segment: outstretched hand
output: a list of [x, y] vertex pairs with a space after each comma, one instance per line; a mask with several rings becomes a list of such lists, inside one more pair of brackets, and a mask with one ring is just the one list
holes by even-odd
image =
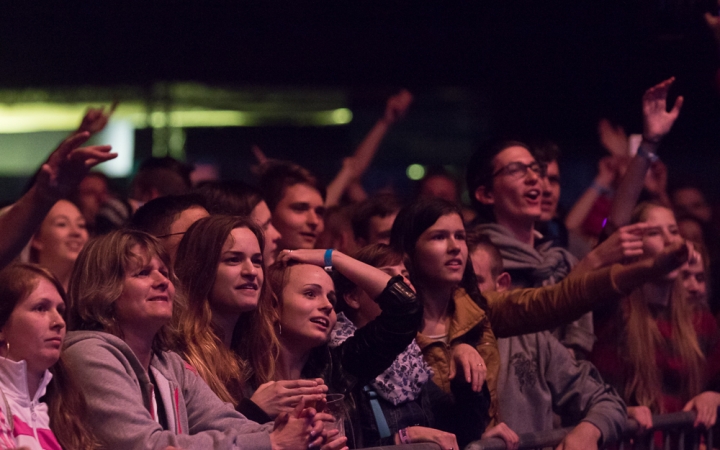
[[664, 274], [668, 274], [678, 269], [686, 262], [692, 263], [697, 260], [698, 256], [691, 242], [687, 241], [683, 241], [669, 245], [654, 258], [654, 267]]
[[115, 101], [106, 112], [104, 106], [97, 108], [89, 108], [86, 113], [77, 131], [80, 132], [87, 132], [93, 135], [104, 129], [115, 110], [119, 102]]
[[404, 117], [409, 107], [413, 100], [412, 94], [407, 89], [402, 89], [399, 93], [392, 96], [388, 99], [383, 119], [389, 124], [393, 124]]
[[643, 222], [625, 226], [612, 233], [609, 238], [597, 246], [587, 257], [591, 260], [593, 264], [592, 268], [595, 269], [622, 262], [627, 259], [642, 256], [643, 252], [643, 236], [649, 225]]
[[46, 162], [42, 165], [36, 181], [36, 186], [47, 195], [60, 197], [68, 195], [82, 180], [92, 167], [100, 163], [117, 157], [116, 153], [110, 153], [111, 145], [100, 145], [84, 147], [78, 147], [89, 139], [90, 135], [88, 131], [73, 134], [67, 138], [51, 153]]
[[642, 100], [643, 106], [643, 139], [656, 144], [660, 142], [665, 135], [669, 132], [678, 116], [684, 101], [683, 96], [678, 96], [672, 109], [668, 113], [667, 108], [667, 98], [669, 90], [676, 78], [672, 77], [648, 89], [645, 93]]

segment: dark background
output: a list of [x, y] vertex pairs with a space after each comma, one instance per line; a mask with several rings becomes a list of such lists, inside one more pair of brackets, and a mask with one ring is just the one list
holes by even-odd
[[[245, 177], [251, 160], [237, 151], [259, 142], [274, 156], [290, 156], [328, 178], [339, 168], [341, 155], [349, 154], [382, 111], [387, 96], [405, 86], [417, 96], [409, 117], [390, 134], [367, 181], [379, 185], [412, 162], [453, 165], [461, 172], [464, 160], [482, 140], [497, 136], [556, 140], [562, 149], [567, 201], [589, 183], [602, 150], [597, 142], [596, 125], [600, 117], [608, 117], [635, 133], [641, 130], [640, 100], [644, 89], [674, 74], [678, 79], [671, 93], [687, 97], [682, 114], [661, 152], [673, 179], [691, 178], [704, 182], [713, 196], [719, 189], [716, 152], [720, 145], [720, 105], [715, 78], [718, 62], [716, 46], [701, 14], [718, 9], [713, 2], [673, 0], [643, 1], [600, 1], [365, 2], [203, 2], [157, 1], [144, 4], [111, 2], [3, 5], [0, 14], [0, 88], [95, 86], [150, 86], [159, 82], [193, 81], [211, 85], [249, 89], [254, 87], [337, 88], [344, 90], [355, 118], [349, 126], [320, 129], [208, 129], [188, 130], [186, 148], [190, 160], [239, 161], [236, 170], [226, 169], [225, 176]], [[141, 157], [150, 138], [138, 136], [138, 151]]]

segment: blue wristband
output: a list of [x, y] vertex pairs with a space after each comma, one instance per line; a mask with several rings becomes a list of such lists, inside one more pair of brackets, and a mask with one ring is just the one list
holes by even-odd
[[325, 265], [324, 269], [328, 272], [332, 271], [332, 254], [334, 250], [335, 249], [329, 248], [331, 249], [327, 249], [324, 255], [324, 265]]

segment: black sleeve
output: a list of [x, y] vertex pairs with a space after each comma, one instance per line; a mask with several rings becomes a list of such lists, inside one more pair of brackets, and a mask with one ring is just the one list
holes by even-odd
[[237, 406], [236, 410], [242, 414], [248, 419], [255, 422], [262, 424], [274, 421], [266, 412], [251, 400], [248, 398], [243, 398]]
[[343, 371], [355, 377], [360, 385], [365, 385], [388, 368], [399, 354], [408, 346], [415, 337], [421, 324], [423, 311], [422, 306], [413, 292], [402, 280], [401, 275], [391, 279], [376, 301], [382, 310], [381, 314], [374, 320], [359, 330], [336, 349], [339, 353]]

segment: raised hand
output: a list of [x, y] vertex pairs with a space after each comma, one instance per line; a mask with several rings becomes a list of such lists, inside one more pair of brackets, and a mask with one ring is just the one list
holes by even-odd
[[412, 95], [407, 89], [402, 89], [399, 93], [390, 97], [387, 102], [383, 119], [389, 124], [393, 124], [404, 117], [413, 99]]
[[598, 134], [602, 145], [606, 149], [613, 155], [620, 157], [628, 157], [628, 137], [621, 125], [614, 125], [607, 119], [601, 119], [598, 123]]
[[682, 96], [677, 97], [675, 104], [669, 112], [667, 110], [667, 101], [668, 91], [676, 78], [672, 77], [648, 89], [643, 96], [643, 139], [648, 142], [655, 144], [659, 143], [665, 135], [669, 132], [678, 116], [684, 101]]
[[271, 417], [275, 417], [284, 412], [291, 412], [299, 404], [301, 400], [304, 400], [306, 405], [311, 405], [323, 400], [328, 388], [320, 378], [312, 380], [291, 380], [273, 381], [260, 385], [253, 395], [250, 399]]
[[90, 138], [90, 132], [84, 131], [72, 135], [65, 139], [50, 155], [47, 160], [41, 167], [35, 185], [42, 191], [44, 195], [60, 197], [68, 195], [80, 182], [93, 166], [118, 156], [114, 153], [110, 153], [111, 145], [100, 145], [84, 147], [79, 147]]
[[115, 110], [119, 102], [114, 101], [106, 113], [104, 106], [97, 108], [89, 108], [86, 113], [77, 131], [80, 132], [87, 132], [91, 135], [95, 134], [104, 129]]
[[452, 356], [449, 378], [453, 380], [458, 372], [457, 368], [461, 367], [466, 382], [470, 384], [474, 392], [480, 392], [487, 376], [487, 367], [484, 361], [475, 348], [467, 344], [462, 343], [453, 346], [451, 350]]

